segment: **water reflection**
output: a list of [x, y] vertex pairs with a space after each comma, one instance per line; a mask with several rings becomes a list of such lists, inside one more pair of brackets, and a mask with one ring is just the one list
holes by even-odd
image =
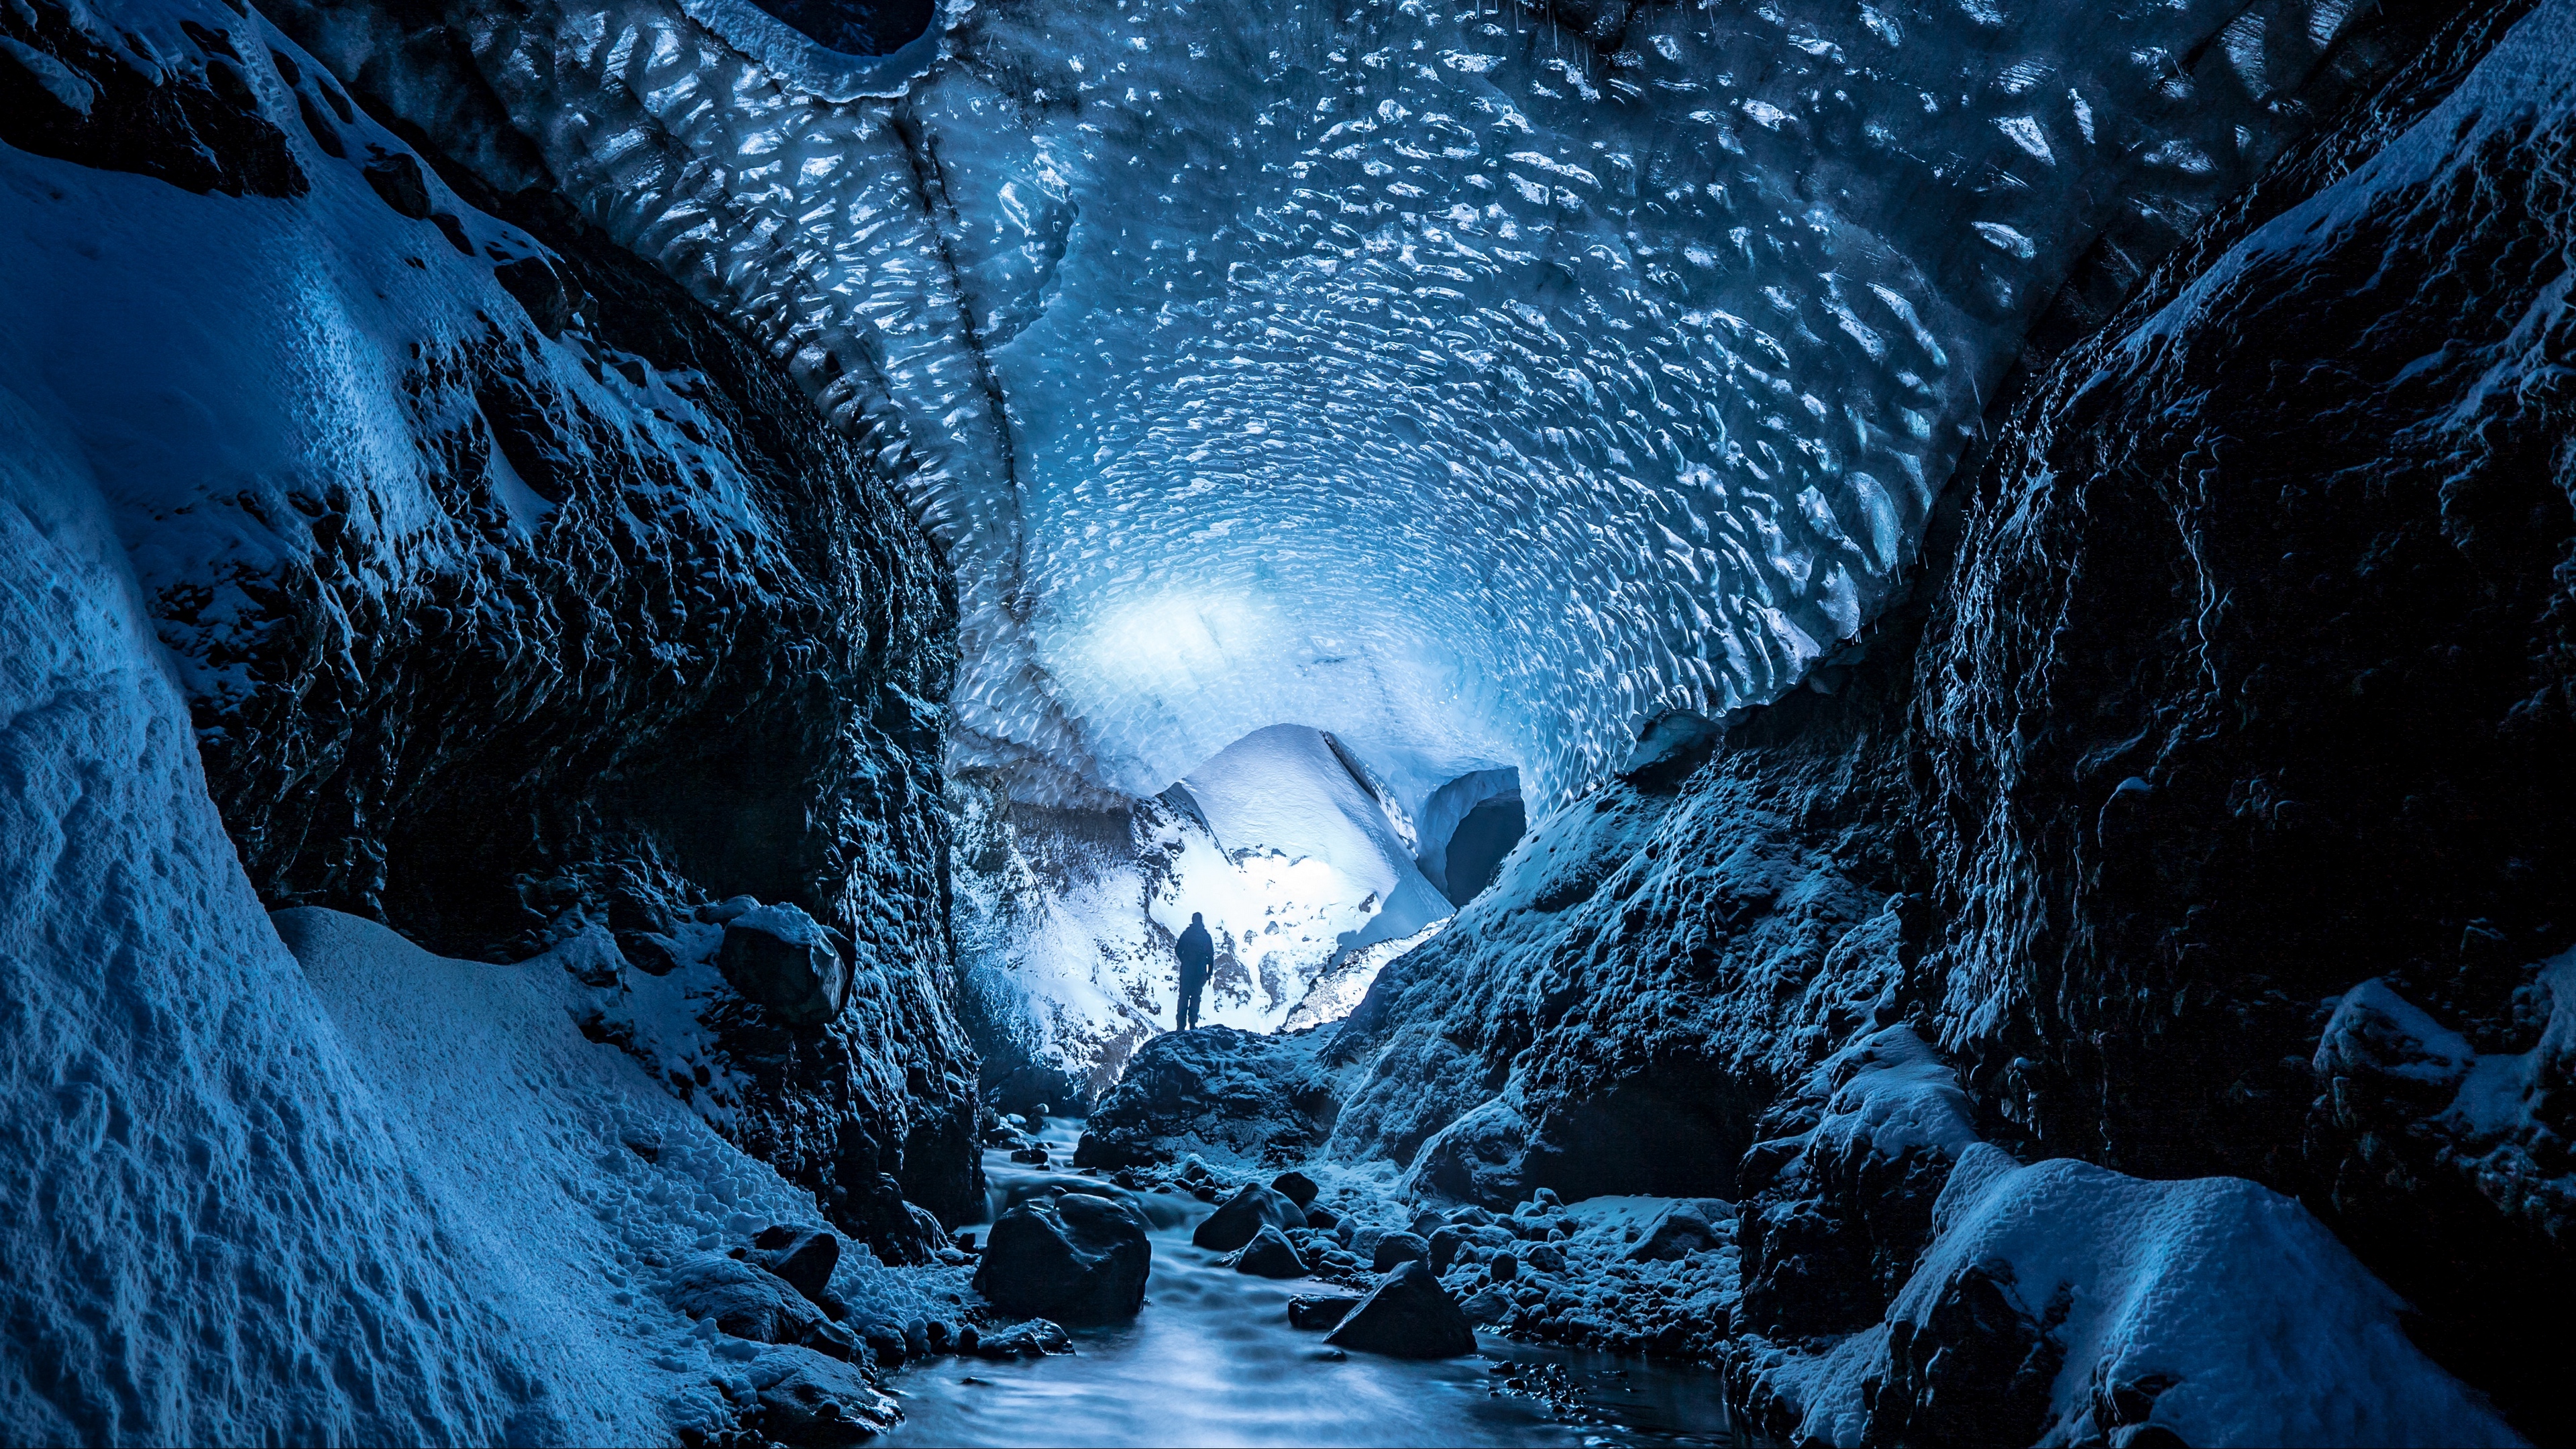
[[[1255, 1279], [1218, 1266], [1219, 1255], [1191, 1246], [1188, 1229], [1210, 1209], [1189, 1198], [1137, 1195], [1156, 1227], [1146, 1309], [1131, 1325], [1075, 1330], [1076, 1355], [1011, 1364], [944, 1358], [896, 1376], [907, 1418], [888, 1440], [913, 1445], [1716, 1445], [1729, 1442], [1715, 1378], [1644, 1362], [1480, 1339], [1483, 1356], [1433, 1363], [1408, 1363], [1358, 1353], [1336, 1362], [1316, 1335], [1287, 1327], [1286, 1300], [1314, 1285]], [[1050, 1171], [1018, 1165], [994, 1151], [986, 1159], [997, 1207], [1044, 1190]], [[1051, 1120], [1044, 1138], [1059, 1160], [1068, 1159], [1080, 1124]], [[1551, 1394], [1497, 1392], [1507, 1375]]]

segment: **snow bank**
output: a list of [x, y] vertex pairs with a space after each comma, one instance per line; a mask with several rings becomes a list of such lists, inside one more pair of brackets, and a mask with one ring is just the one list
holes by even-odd
[[605, 1344], [574, 1344], [558, 1321], [519, 1322], [506, 1307], [516, 1285], [406, 1155], [399, 1127], [263, 915], [208, 799], [189, 726], [80, 453], [10, 389], [0, 394], [0, 731], [0, 1017], [0, 1252], [12, 1267], [0, 1284], [0, 1434], [16, 1442], [629, 1442], [667, 1432], [649, 1398], [608, 1390]]
[[[808, 1231], [827, 1228], [812, 1197], [720, 1137], [707, 1109], [682, 1105], [630, 1053], [587, 1039], [581, 1025], [596, 1016], [595, 993], [579, 981], [583, 940], [511, 967], [435, 957], [372, 921], [306, 908], [274, 918], [384, 1113], [405, 1161], [446, 1210], [460, 1240], [497, 1269], [518, 1324], [547, 1327], [592, 1359], [602, 1388], [632, 1396], [642, 1384], [685, 1400], [715, 1391], [749, 1402], [744, 1362], [655, 1298], [665, 1268], [687, 1253], [727, 1251], [773, 1223]], [[964, 1270], [894, 1271], [857, 1242], [847, 1244], [831, 1286], [854, 1309], [853, 1328], [925, 1316], [964, 1282]]]
[[[2474, 1392], [2424, 1358], [2400, 1325], [2404, 1305], [2297, 1202], [2237, 1178], [2146, 1182], [2066, 1158], [2020, 1167], [1999, 1149], [1982, 1144], [1967, 1149], [1935, 1209], [1936, 1238], [1889, 1318], [1925, 1332], [1946, 1289], [1972, 1266], [2003, 1281], [2008, 1299], [2061, 1346], [2064, 1364], [2051, 1384], [2044, 1444], [2083, 1442], [2106, 1429], [2097, 1412], [2124, 1390], [2152, 1399], [2150, 1421], [2194, 1445], [2508, 1445], [2522, 1442]], [[1823, 1436], [1849, 1443], [1847, 1402], [1810, 1421]]]

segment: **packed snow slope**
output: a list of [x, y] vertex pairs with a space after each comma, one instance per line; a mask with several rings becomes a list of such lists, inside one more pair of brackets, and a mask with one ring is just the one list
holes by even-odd
[[2352, 70], [2341, 0], [2149, 5], [1951, 4], [1222, 5], [1213, 0], [1039, 0], [950, 6], [931, 45], [860, 64], [733, 0], [432, 5], [433, 23], [361, 0], [290, 0], [276, 14], [330, 64], [506, 189], [546, 185], [762, 338], [843, 425], [881, 450], [958, 569], [964, 655], [952, 763], [1004, 770], [1016, 797], [1088, 805], [1104, 790], [1145, 798], [1256, 728], [1302, 722], [1350, 742], [1417, 812], [1432, 789], [1474, 769], [1521, 765], [1534, 800], [1556, 801], [1623, 757], [1639, 723], [1666, 707], [1720, 713], [1777, 695], [1881, 608], [1986, 401], [2034, 332], [2074, 336], [2165, 246], [2253, 173]]

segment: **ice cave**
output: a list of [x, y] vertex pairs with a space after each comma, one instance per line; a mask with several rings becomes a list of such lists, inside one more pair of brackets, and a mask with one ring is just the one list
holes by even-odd
[[2576, 0], [0, 0], [0, 1441], [13, 1444], [2209, 1446], [2563, 1444], [2576, 1220]]

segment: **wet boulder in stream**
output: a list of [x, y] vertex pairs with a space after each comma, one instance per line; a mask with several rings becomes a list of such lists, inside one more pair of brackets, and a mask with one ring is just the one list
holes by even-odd
[[991, 1230], [972, 1285], [990, 1304], [1008, 1314], [1038, 1316], [1068, 1323], [1098, 1323], [1132, 1317], [1141, 1306], [1152, 1255], [1146, 1221], [1138, 1210], [1125, 1202], [1081, 1192], [1066, 1192], [1059, 1197], [1027, 1200], [1005, 1212]]
[[1424, 1262], [1409, 1259], [1388, 1275], [1348, 1313], [1325, 1341], [1332, 1346], [1409, 1359], [1439, 1359], [1472, 1353], [1476, 1347], [1473, 1327]]
[[1276, 1226], [1265, 1224], [1233, 1260], [1237, 1272], [1270, 1278], [1285, 1279], [1305, 1276], [1311, 1269], [1295, 1248]]
[[1284, 1232], [1308, 1226], [1306, 1214], [1288, 1197], [1274, 1189], [1255, 1184], [1244, 1188], [1199, 1225], [1192, 1235], [1193, 1245], [1219, 1252], [1232, 1252], [1247, 1246], [1267, 1226]]
[[1292, 1328], [1307, 1330], [1329, 1330], [1339, 1325], [1361, 1299], [1344, 1295], [1299, 1295], [1291, 1298], [1288, 1305], [1288, 1320]]
[[1631, 1262], [1670, 1261], [1718, 1246], [1729, 1234], [1716, 1225], [1730, 1222], [1736, 1215], [1732, 1204], [1719, 1199], [1696, 1199], [1676, 1203], [1657, 1218], [1642, 1238], [1626, 1252]]

